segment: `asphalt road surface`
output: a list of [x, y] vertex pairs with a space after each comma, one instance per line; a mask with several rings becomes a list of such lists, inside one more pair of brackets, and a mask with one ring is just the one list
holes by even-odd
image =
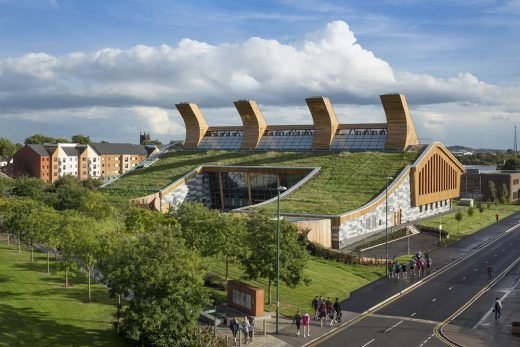
[[[331, 334], [318, 342], [319, 346], [348, 346], [371, 347], [382, 346], [386, 347], [399, 346], [443, 346], [444, 344], [434, 333], [434, 328], [438, 323], [447, 319], [489, 283], [486, 268], [492, 265], [494, 276], [503, 271], [520, 257], [520, 227], [518, 215], [512, 218], [511, 223], [504, 223], [493, 228], [492, 233], [502, 236], [486, 246], [476, 249], [473, 254], [465, 258], [446, 270], [442, 270], [427, 277], [424, 282], [413, 290], [384, 306], [371, 314], [365, 315], [351, 324]], [[385, 281], [397, 281], [394, 279], [385, 279]], [[442, 252], [437, 252], [438, 259]]]

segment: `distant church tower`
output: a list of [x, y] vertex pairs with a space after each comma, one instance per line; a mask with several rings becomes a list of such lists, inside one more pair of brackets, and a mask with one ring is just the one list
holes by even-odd
[[149, 132], [145, 132], [141, 133], [140, 131], [140, 142], [138, 142], [142, 145], [144, 145], [145, 142], [150, 140], [150, 134]]

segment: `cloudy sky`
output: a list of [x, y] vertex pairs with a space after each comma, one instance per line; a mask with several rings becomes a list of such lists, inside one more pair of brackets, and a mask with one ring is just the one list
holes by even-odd
[[313, 123], [303, 98], [313, 95], [324, 95], [330, 97], [341, 123], [386, 121], [378, 96], [383, 93], [400, 92], [406, 95], [419, 136], [424, 141], [439, 140], [448, 145], [461, 144], [477, 147], [512, 148], [514, 126], [520, 124], [520, 0], [501, 1], [485, 0], [416, 0], [340, 1], [299, 0], [261, 1], [85, 0], [0, 0], [0, 135], [17, 142], [34, 133], [68, 137], [77, 133], [90, 135], [94, 140], [137, 142], [140, 129], [150, 131], [153, 137], [166, 141], [184, 138], [184, 124], [174, 106], [176, 102], [191, 101], [199, 104], [210, 125], [241, 124], [232, 102], [238, 99], [256, 99], [269, 124]]

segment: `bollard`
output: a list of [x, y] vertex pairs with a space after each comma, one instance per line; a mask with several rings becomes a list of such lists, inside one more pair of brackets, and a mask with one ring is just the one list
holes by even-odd
[[238, 346], [241, 346], [241, 329], [239, 329], [238, 332]]
[[263, 323], [263, 334], [265, 337], [267, 333], [266, 332], [266, 321], [264, 318]]

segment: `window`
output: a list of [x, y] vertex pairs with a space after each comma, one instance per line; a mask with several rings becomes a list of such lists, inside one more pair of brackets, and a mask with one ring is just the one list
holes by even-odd
[[95, 156], [93, 159], [93, 162], [96, 162], [97, 160], [97, 158]]
[[56, 162], [58, 159], [59, 158], [54, 158], [54, 162]]
[[128, 162], [129, 158], [127, 157], [125, 157], [124, 161], [127, 162]]
[[83, 157], [82, 160], [83, 161], [85, 162], [87, 158], [85, 157]]
[[419, 212], [422, 212], [423, 208], [423, 207], [421, 204], [419, 207]]
[[428, 211], [428, 204], [426, 204], [425, 207], [425, 211]]
[[58, 173], [54, 172], [53, 176], [57, 176], [57, 174]]
[[125, 164], [125, 168], [128, 169], [128, 164]]
[[66, 165], [63, 165], [63, 170], [66, 170]]

